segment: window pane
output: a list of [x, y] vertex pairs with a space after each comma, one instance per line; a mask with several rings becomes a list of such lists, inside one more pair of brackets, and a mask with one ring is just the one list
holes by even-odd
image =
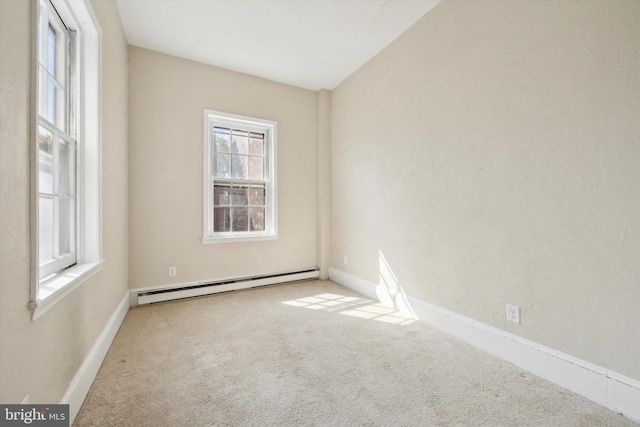
[[229, 141], [230, 135], [228, 134], [228, 130], [224, 130], [225, 132], [219, 128], [215, 128], [214, 133], [214, 137], [215, 143], [214, 150], [220, 152], [230, 152], [230, 145]]
[[264, 158], [262, 157], [250, 157], [250, 179], [259, 180], [264, 180], [264, 168], [263, 170]]
[[264, 208], [250, 208], [250, 231], [264, 231], [265, 227], [264, 213]]
[[39, 215], [38, 219], [39, 223], [39, 229], [38, 233], [39, 241], [39, 260], [41, 264], [49, 260], [53, 259], [53, 199], [49, 197], [39, 197]]
[[59, 139], [58, 147], [59, 153], [59, 160], [58, 171], [59, 183], [58, 194], [63, 195], [71, 195], [71, 187], [73, 168], [74, 159], [72, 159], [73, 151], [67, 141]]
[[265, 201], [265, 189], [263, 188], [253, 188], [249, 189], [249, 204], [252, 206], [263, 206]]
[[215, 167], [214, 176], [220, 178], [230, 178], [230, 155], [226, 154], [214, 154], [214, 163]]
[[63, 30], [63, 32], [58, 32], [57, 62], [56, 79], [59, 84], [65, 89], [67, 85], [66, 78], [68, 70], [67, 57], [67, 51], [65, 46], [66, 40], [66, 34]]
[[227, 208], [214, 208], [214, 232], [227, 232], [231, 231], [230, 224], [231, 224], [230, 217], [230, 208], [226, 207]]
[[263, 156], [264, 154], [264, 148], [263, 150], [264, 143], [264, 139], [252, 138], [250, 140], [250, 147], [249, 154], [259, 156]]
[[231, 172], [232, 170], [231, 176], [232, 178], [245, 179], [249, 179], [248, 168], [248, 156], [232, 155], [232, 167]]
[[44, 117], [46, 113], [47, 103], [46, 97], [42, 95], [42, 88], [46, 87], [47, 75], [46, 77], [47, 72], [45, 71], [43, 67], [39, 67], [38, 86], [39, 101], [38, 104], [38, 114]]
[[47, 48], [47, 68], [53, 77], [57, 77], [56, 70], [57, 46], [57, 33], [53, 26], [50, 23], [48, 27]]
[[55, 84], [50, 77], [47, 81], [47, 98], [46, 102], [47, 108], [46, 119], [50, 121], [51, 123], [58, 124], [56, 119], [57, 111], [57, 94], [58, 92]]
[[59, 199], [59, 214], [58, 218], [59, 222], [59, 255], [63, 255], [69, 253], [71, 249], [70, 245], [72, 230], [72, 215], [71, 208], [72, 200], [66, 199]]
[[239, 231], [248, 231], [248, 208], [244, 207], [242, 208], [236, 207], [231, 208], [232, 212], [232, 231], [236, 232]]
[[246, 206], [248, 203], [247, 188], [245, 187], [236, 187], [232, 188], [232, 205], [237, 206]]
[[49, 131], [41, 126], [39, 127], [38, 146], [39, 170], [39, 192], [53, 193], [53, 134]]
[[214, 186], [214, 206], [226, 206], [230, 205], [230, 188], [225, 186]]
[[58, 87], [57, 92], [57, 100], [58, 104], [56, 108], [57, 115], [56, 119], [57, 121], [55, 122], [60, 129], [66, 132], [67, 131], [66, 118], [66, 95], [64, 90]]
[[248, 146], [248, 140], [247, 136], [242, 136], [248, 134], [245, 132], [240, 132], [233, 130], [234, 133], [232, 137], [232, 153], [237, 154], [242, 154], [246, 155], [249, 153]]

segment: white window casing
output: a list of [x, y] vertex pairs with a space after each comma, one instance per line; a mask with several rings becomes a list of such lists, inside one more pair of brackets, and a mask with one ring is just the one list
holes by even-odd
[[203, 244], [278, 239], [277, 223], [277, 123], [273, 121], [242, 116], [204, 109], [203, 180]]

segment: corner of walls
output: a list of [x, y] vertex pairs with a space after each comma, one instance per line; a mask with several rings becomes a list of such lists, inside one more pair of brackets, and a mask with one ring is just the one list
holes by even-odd
[[329, 278], [330, 253], [330, 249], [331, 199], [331, 91], [324, 89], [320, 89], [317, 95], [317, 130], [318, 134], [317, 143], [317, 170], [318, 175], [317, 179], [318, 187], [317, 192], [318, 196], [317, 201], [317, 265], [320, 271], [320, 279], [325, 280]]

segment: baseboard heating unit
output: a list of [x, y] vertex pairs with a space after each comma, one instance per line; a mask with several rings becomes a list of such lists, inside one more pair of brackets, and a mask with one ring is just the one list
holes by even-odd
[[188, 283], [136, 289], [131, 290], [130, 306], [134, 306], [187, 298], [225, 292], [271, 285], [304, 280], [315, 279], [319, 278], [319, 269], [312, 269], [290, 272], [248, 277], [230, 278], [208, 281], [203, 281]]

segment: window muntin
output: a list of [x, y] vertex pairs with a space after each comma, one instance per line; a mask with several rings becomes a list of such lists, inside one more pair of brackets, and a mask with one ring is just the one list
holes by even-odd
[[76, 142], [71, 127], [70, 119], [73, 105], [70, 95], [70, 78], [73, 61], [69, 53], [72, 34], [61, 20], [52, 4], [48, 1], [41, 0], [40, 5], [38, 23], [38, 92], [39, 96], [38, 111], [37, 151], [38, 157], [38, 222], [39, 276], [41, 280], [76, 263], [76, 197], [75, 193], [76, 181]]
[[275, 144], [276, 124], [273, 122], [208, 111], [205, 114], [205, 218], [203, 242], [207, 243], [217, 240], [248, 238], [272, 238], [276, 236], [275, 182]]

